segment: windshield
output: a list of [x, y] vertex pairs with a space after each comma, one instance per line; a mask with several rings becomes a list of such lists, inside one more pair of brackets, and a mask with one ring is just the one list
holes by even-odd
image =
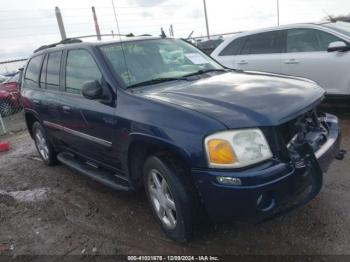
[[223, 67], [194, 47], [184, 41], [175, 39], [155, 39], [151, 40], [146, 40], [127, 42], [111, 44], [99, 47], [112, 65], [115, 72], [122, 80], [127, 87], [135, 85], [145, 82], [158, 79], [174, 79], [183, 77], [201, 71], [208, 71], [212, 70], [223, 69]]
[[328, 28], [332, 29], [338, 32], [350, 37], [350, 23], [346, 22], [337, 22], [333, 23], [326, 23], [322, 25]]

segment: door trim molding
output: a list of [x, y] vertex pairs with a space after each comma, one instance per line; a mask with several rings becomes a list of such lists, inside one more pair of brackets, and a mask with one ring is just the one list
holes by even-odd
[[101, 145], [108, 147], [112, 147], [112, 142], [93, 136], [68, 128], [58, 124], [47, 121], [43, 121], [43, 124], [48, 127], [54, 129], [60, 130], [65, 132], [82, 138]]

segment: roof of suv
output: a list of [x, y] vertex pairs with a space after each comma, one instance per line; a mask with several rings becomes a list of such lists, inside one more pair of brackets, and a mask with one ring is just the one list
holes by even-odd
[[[135, 37], [124, 37], [120, 39], [106, 41], [86, 42], [80, 41], [82, 42], [78, 42], [79, 39], [69, 39], [73, 41], [65, 43], [61, 41], [53, 44], [48, 44], [50, 45], [40, 47], [34, 51], [35, 55], [45, 53], [49, 51], [54, 51], [68, 49], [66, 48], [79, 47], [100, 46], [108, 44], [126, 42], [131, 42], [136, 41], [147, 40], [162, 39], [161, 37], [147, 36], [139, 36]], [[77, 40], [76, 42], [73, 40]]]

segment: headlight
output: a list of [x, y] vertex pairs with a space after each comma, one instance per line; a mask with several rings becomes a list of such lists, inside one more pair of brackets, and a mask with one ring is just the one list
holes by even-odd
[[233, 130], [220, 132], [207, 136], [204, 142], [208, 161], [210, 167], [229, 168], [238, 168], [248, 166], [271, 158], [272, 154], [265, 137], [261, 130], [257, 129], [243, 129], [241, 130]]

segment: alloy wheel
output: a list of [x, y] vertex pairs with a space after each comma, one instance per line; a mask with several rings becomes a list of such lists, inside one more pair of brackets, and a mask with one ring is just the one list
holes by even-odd
[[164, 226], [169, 229], [175, 229], [177, 221], [176, 216], [176, 207], [175, 202], [167, 182], [162, 174], [156, 169], [152, 169], [148, 175], [148, 190], [153, 207]]
[[35, 136], [35, 140], [38, 150], [40, 154], [43, 158], [44, 160], [48, 160], [49, 158], [49, 150], [48, 145], [46, 139], [43, 134], [41, 130], [37, 128]]

